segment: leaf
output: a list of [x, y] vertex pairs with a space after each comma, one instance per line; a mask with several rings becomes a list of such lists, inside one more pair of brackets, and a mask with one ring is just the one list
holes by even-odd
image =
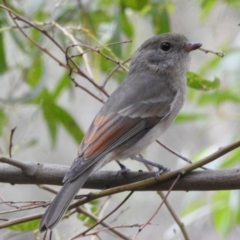
[[18, 224], [8, 227], [10, 229], [16, 231], [32, 231], [38, 229], [40, 221], [41, 220], [38, 219], [34, 220]]
[[58, 121], [56, 121], [56, 117], [54, 111], [53, 112], [54, 104], [45, 100], [44, 99], [42, 106], [43, 116], [46, 122], [50, 135], [52, 142], [53, 145], [55, 145], [57, 137], [57, 131]]
[[64, 90], [71, 87], [72, 85], [72, 84], [68, 75], [68, 74], [67, 70], [62, 76], [58, 82], [58, 83], [54, 90], [52, 94], [54, 100], [57, 100], [58, 98]]
[[[82, 206], [85, 209], [89, 212], [95, 215], [98, 215], [99, 211], [98, 207], [99, 201], [100, 200], [94, 200], [89, 203]], [[96, 222], [94, 219], [88, 217], [87, 215], [81, 213], [77, 215], [77, 218], [83, 222], [85, 222], [83, 223], [89, 227], [93, 226]]]
[[[41, 32], [35, 28], [31, 28], [30, 33], [30, 37], [33, 41], [38, 42], [43, 36]], [[30, 50], [36, 50], [36, 46], [34, 44], [30, 44], [30, 46], [29, 44]]]
[[27, 70], [28, 72], [26, 78], [26, 82], [32, 87], [36, 87], [41, 79], [43, 74], [43, 64], [41, 56], [35, 58], [33, 63], [32, 64]]
[[188, 72], [187, 75], [187, 83], [188, 87], [190, 87], [199, 90], [208, 91], [217, 89], [220, 85], [220, 83], [219, 79], [215, 77], [213, 81], [211, 81], [204, 79], [200, 76], [197, 74], [192, 72]]
[[131, 39], [132, 38], [133, 38], [134, 33], [134, 29], [131, 23], [126, 15], [125, 10], [123, 9], [120, 14], [120, 17], [121, 29], [126, 35], [127, 37]]
[[182, 113], [178, 114], [178, 115], [175, 121], [176, 123], [180, 123], [189, 121], [193, 121], [198, 120], [205, 119], [207, 115], [206, 114], [194, 113]]
[[193, 201], [184, 208], [181, 213], [181, 216], [185, 216], [197, 210], [201, 207], [205, 205], [206, 205], [206, 201], [205, 198], [201, 197], [202, 198], [198, 198], [194, 201]]
[[141, 1], [137, 0], [121, 0], [121, 5], [125, 7], [130, 8], [134, 10], [141, 10], [144, 6], [148, 4], [148, 0], [139, 0]]
[[229, 233], [232, 228], [234, 224], [236, 219], [236, 215], [230, 205], [230, 196], [231, 192], [229, 191], [219, 191], [214, 194], [213, 201], [213, 212], [212, 214], [213, 224], [216, 230], [220, 233], [225, 236]]
[[52, 111], [57, 122], [62, 124], [62, 125], [69, 134], [70, 134], [77, 144], [79, 144], [82, 139], [84, 135], [82, 131], [76, 122], [68, 112], [61, 107], [57, 105], [52, 105], [53, 108]]
[[98, 10], [95, 11], [90, 14], [91, 19], [94, 23], [96, 27], [101, 24], [104, 23], [113, 21], [112, 20], [112, 19], [108, 14], [106, 11], [98, 9]]
[[239, 163], [240, 161], [240, 149], [238, 148], [236, 149], [232, 152], [230, 154], [230, 156], [229, 156], [221, 163], [220, 168], [225, 168], [232, 167], [234, 165]]
[[[6, 58], [4, 48], [5, 50], [4, 41], [4, 37], [3, 32], [0, 32], [0, 74], [4, 73], [8, 68], [6, 61]], [[2, 25], [2, 23], [1, 18], [0, 20], [0, 29]]]
[[164, 5], [160, 5], [160, 7], [153, 7], [151, 11], [151, 14], [153, 22], [154, 29], [156, 34], [167, 33], [165, 32], [170, 32], [170, 22], [168, 13]]
[[202, 19], [206, 19], [209, 15], [212, 10], [213, 10], [214, 6], [215, 4], [216, 6], [217, 1], [211, 0], [202, 0], [201, 7], [202, 9], [201, 13], [201, 17]]
[[9, 31], [8, 34], [9, 32], [10, 36], [14, 43], [14, 47], [16, 43], [16, 46], [24, 52], [29, 52], [25, 49], [28, 49], [29, 45], [28, 42], [24, 41], [27, 40], [23, 37], [25, 36], [19, 35], [20, 34], [16, 31]]
[[[95, 56], [93, 56], [97, 59], [95, 61], [99, 60], [97, 61], [100, 63], [101, 71], [109, 73], [116, 65], [115, 63], [109, 60], [110, 61], [108, 61], [98, 54]], [[106, 48], [104, 48], [100, 51], [104, 54], [108, 56], [109, 56], [109, 50]]]
[[240, 96], [238, 93], [234, 93], [231, 89], [228, 89], [224, 90], [219, 90], [215, 92], [211, 93], [207, 93], [203, 94], [199, 97], [198, 102], [200, 105], [213, 104], [219, 105], [220, 104], [224, 102], [230, 102], [239, 103], [240, 101]]
[[34, 20], [36, 21], [40, 21], [44, 22], [49, 16], [49, 15], [46, 11], [42, 10], [44, 9], [44, 3], [42, 3], [38, 8], [38, 12], [37, 10], [34, 14]]
[[[114, 32], [113, 36], [110, 40], [109, 42], [120, 42], [121, 40], [121, 32], [119, 28], [121, 20], [120, 22], [120, 15], [117, 20], [117, 26]], [[122, 57], [122, 48], [121, 44], [116, 44], [111, 46], [112, 51], [116, 57], [117, 56], [120, 60]]]
[[4, 127], [5, 127], [6, 118], [5, 114], [3, 110], [0, 110], [0, 137], [2, 135]]

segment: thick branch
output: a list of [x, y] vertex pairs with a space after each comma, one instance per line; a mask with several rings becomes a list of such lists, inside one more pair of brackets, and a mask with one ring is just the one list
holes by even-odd
[[[223, 190], [240, 189], [240, 169], [231, 169], [227, 170], [221, 170], [195, 171], [190, 173], [179, 180], [176, 184], [173, 190], [194, 191], [219, 190]], [[62, 179], [69, 167], [66, 166], [50, 164], [24, 163], [31, 168], [35, 167], [37, 169], [34, 175], [30, 176], [25, 173], [23, 173], [21, 169], [5, 164], [0, 164], [0, 182], [15, 184], [43, 184], [62, 185]], [[91, 176], [83, 187], [86, 188], [97, 189], [101, 189], [119, 186], [135, 182], [154, 177], [157, 172], [127, 172], [117, 177], [117, 173], [113, 171], [99, 171]], [[170, 180], [140, 189], [137, 190], [145, 191], [164, 190], [168, 190], [174, 180]]]

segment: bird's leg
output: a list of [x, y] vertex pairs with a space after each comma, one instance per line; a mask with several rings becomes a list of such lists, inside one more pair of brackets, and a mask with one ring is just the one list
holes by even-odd
[[117, 160], [116, 161], [118, 165], [119, 165], [121, 169], [117, 172], [116, 179], [118, 183], [119, 181], [118, 177], [119, 179], [119, 175], [121, 175], [130, 171], [130, 169], [128, 169], [125, 165], [121, 163]]
[[158, 164], [154, 162], [152, 162], [143, 158], [135, 156], [130, 159], [132, 159], [143, 163], [149, 165], [153, 166], [157, 168], [158, 168], [159, 172], [158, 170], [158, 175], [159, 175], [166, 171], [170, 171], [170, 169], [165, 167], [162, 165]]
[[130, 171], [130, 169], [128, 169], [125, 165], [120, 162], [121, 161], [116, 160], [117, 163], [120, 167], [121, 168], [118, 172], [118, 174], [122, 174], [122, 173]]

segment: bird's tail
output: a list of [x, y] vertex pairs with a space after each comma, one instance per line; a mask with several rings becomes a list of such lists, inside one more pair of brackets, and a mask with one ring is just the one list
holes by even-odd
[[52, 229], [61, 219], [67, 210], [70, 203], [76, 195], [79, 190], [83, 185], [91, 174], [95, 168], [91, 167], [87, 169], [79, 176], [79, 177], [72, 181], [68, 180], [66, 181], [61, 189], [50, 205], [47, 209], [42, 218], [40, 224], [40, 228], [39, 226], [40, 231], [44, 231], [48, 229]]

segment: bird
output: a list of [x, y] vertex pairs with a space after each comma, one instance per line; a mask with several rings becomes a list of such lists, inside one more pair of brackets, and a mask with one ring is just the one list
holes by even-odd
[[184, 35], [177, 33], [164, 33], [148, 39], [136, 50], [131, 59], [128, 74], [123, 82], [111, 95], [95, 117], [84, 137], [79, 147], [77, 156], [63, 180], [63, 186], [45, 212], [41, 220], [39, 228], [41, 232], [48, 230], [52, 230], [59, 222], [65, 213], [71, 202], [90, 175], [112, 160], [123, 160], [129, 158], [133, 158], [162, 135], [175, 119], [184, 102], [186, 91], [186, 74], [189, 68], [190, 62], [190, 52], [200, 48], [202, 44], [194, 42], [190, 42]]

